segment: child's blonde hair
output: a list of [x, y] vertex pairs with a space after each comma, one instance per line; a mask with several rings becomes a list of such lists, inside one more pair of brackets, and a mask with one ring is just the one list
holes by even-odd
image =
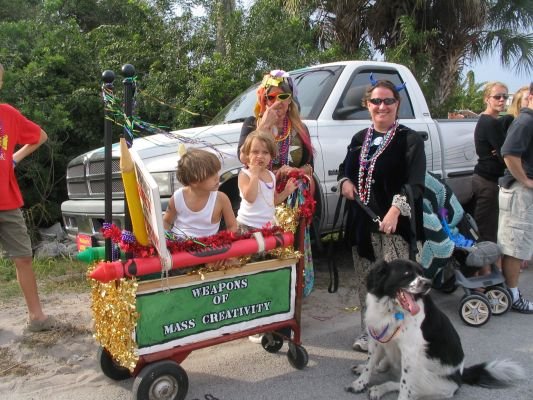
[[246, 156], [249, 156], [251, 149], [252, 144], [254, 139], [261, 141], [266, 145], [267, 149], [273, 159], [277, 156], [277, 147], [273, 137], [271, 133], [261, 130], [255, 130], [248, 135], [245, 140], [241, 148], [241, 152]]
[[205, 150], [197, 149], [188, 149], [185, 154], [183, 154], [178, 162], [176, 176], [179, 182], [186, 186], [191, 184], [200, 182], [212, 176], [220, 171], [221, 167], [221, 163], [218, 157], [214, 154]]

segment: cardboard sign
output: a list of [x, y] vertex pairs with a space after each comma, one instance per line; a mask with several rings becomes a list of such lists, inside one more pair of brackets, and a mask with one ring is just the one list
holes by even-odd
[[130, 149], [130, 153], [135, 165], [135, 170], [137, 178], [138, 189], [146, 225], [147, 232], [151, 242], [156, 249], [160, 257], [163, 270], [170, 270], [172, 263], [171, 256], [166, 246], [165, 234], [162, 217], [161, 201], [157, 184], [149, 172], [144, 165], [143, 161], [135, 150]]
[[139, 356], [213, 338], [276, 322], [286, 321], [294, 317], [296, 290], [296, 265], [278, 262], [272, 268], [251, 270], [238, 269], [232, 274], [224, 274], [223, 278], [208, 279], [171, 285], [169, 291], [164, 291], [160, 288], [137, 294], [136, 306], [139, 316], [135, 335]]

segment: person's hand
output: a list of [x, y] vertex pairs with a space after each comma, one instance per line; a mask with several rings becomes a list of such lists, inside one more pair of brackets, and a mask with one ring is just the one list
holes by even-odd
[[400, 211], [396, 206], [392, 206], [384, 217], [379, 226], [379, 231], [380, 231], [386, 234], [392, 234], [396, 232], [397, 227], [398, 219], [400, 215]]
[[270, 106], [267, 105], [262, 117], [260, 123], [257, 128], [260, 129], [265, 129], [270, 131], [272, 127], [276, 127], [279, 125], [281, 125], [284, 117], [283, 113], [281, 111], [281, 106], [282, 106], [281, 102], [276, 101], [275, 103]]
[[289, 178], [287, 182], [285, 188], [288, 194], [291, 194], [298, 188], [297, 181], [295, 178]]
[[350, 180], [346, 180], [342, 182], [341, 190], [342, 196], [349, 200], [355, 200], [355, 196], [357, 195], [357, 191], [355, 186]]
[[530, 189], [533, 189], [533, 179], [527, 179], [526, 183], [525, 184], [526, 187]]
[[249, 165], [248, 169], [251, 175], [259, 177], [264, 167], [256, 163], [252, 165]]
[[283, 165], [275, 172], [276, 180], [280, 180], [291, 172], [296, 169], [287, 165]]

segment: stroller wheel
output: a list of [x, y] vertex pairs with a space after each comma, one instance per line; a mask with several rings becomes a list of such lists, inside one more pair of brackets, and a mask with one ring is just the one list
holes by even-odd
[[491, 286], [486, 289], [485, 294], [488, 299], [491, 308], [492, 314], [497, 316], [502, 315], [508, 311], [511, 308], [512, 302], [511, 296], [508, 290], [501, 286]]
[[484, 295], [478, 294], [471, 294], [463, 297], [460, 305], [459, 312], [460, 317], [468, 326], [479, 327], [487, 323], [491, 317], [492, 311], [488, 299]]

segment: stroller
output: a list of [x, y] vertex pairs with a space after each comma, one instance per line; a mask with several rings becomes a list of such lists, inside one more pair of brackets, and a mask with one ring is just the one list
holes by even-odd
[[[449, 187], [434, 175], [426, 172], [423, 211], [423, 221], [425, 237], [420, 254], [420, 262], [424, 268], [426, 277], [432, 279], [434, 288], [446, 293], [451, 293], [461, 286], [465, 293], [460, 302], [459, 315], [463, 322], [470, 326], [479, 327], [487, 323], [492, 315], [501, 315], [508, 311], [512, 304], [511, 296], [504, 283], [504, 277], [495, 263], [501, 255], [498, 245], [492, 242], [475, 242], [478, 238], [477, 227], [472, 217], [466, 213]], [[490, 273], [480, 275], [481, 268], [490, 265]]]

